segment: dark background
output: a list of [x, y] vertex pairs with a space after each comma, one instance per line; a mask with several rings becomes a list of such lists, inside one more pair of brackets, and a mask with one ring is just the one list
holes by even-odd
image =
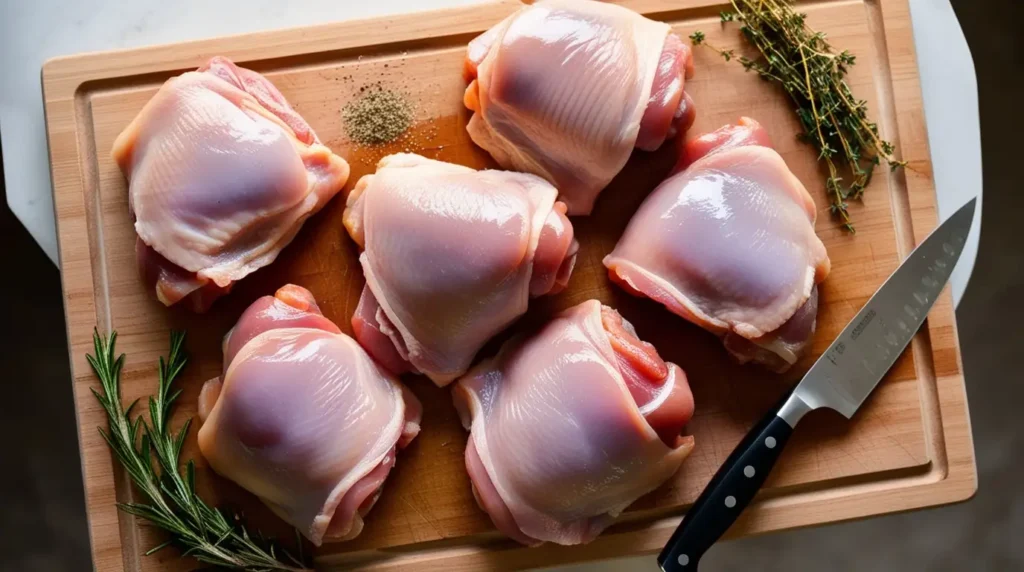
[[[1024, 251], [1017, 245], [1024, 230], [1024, 186], [1020, 182], [1021, 104], [1024, 100], [1024, 35], [1018, 30], [1024, 20], [1024, 0], [952, 0], [973, 55], [978, 77], [985, 190], [980, 250], [971, 283], [957, 312], [980, 480], [978, 495], [971, 501], [954, 506], [730, 542], [717, 547], [706, 560], [706, 570], [1024, 570], [1024, 384], [1024, 375], [1013, 357], [1024, 352]], [[0, 571], [75, 571], [91, 569], [59, 273], [6, 206], [6, 190], [0, 180], [0, 255], [7, 278], [0, 281], [0, 300], [6, 333], [0, 347], [1, 378], [0, 433], [6, 451], [0, 459]]]

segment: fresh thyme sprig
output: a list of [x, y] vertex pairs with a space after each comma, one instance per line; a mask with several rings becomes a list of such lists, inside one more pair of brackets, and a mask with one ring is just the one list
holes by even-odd
[[172, 332], [168, 357], [159, 359], [157, 392], [148, 399], [149, 423], [141, 415], [132, 419], [137, 400], [124, 409], [120, 399], [120, 376], [125, 360], [124, 354], [115, 357], [116, 331], [105, 340], [94, 329], [94, 355], [87, 355], [87, 360], [101, 383], [101, 391], [91, 390], [108, 416], [108, 430], [98, 430], [148, 503], [119, 503], [119, 508], [130, 514], [146, 519], [170, 533], [170, 539], [148, 551], [147, 556], [171, 544], [181, 548], [183, 553], [213, 567], [259, 572], [281, 571], [300, 572], [310, 570], [303, 564], [301, 552], [297, 558], [282, 549], [280, 558], [273, 543], [251, 535], [235, 518], [230, 520], [220, 511], [209, 506], [198, 496], [195, 485], [195, 466], [191, 459], [185, 466], [183, 475], [180, 471], [180, 456], [190, 425], [188, 420], [177, 433], [172, 433], [168, 425], [175, 402], [182, 390], [171, 387], [188, 360], [182, 349], [185, 336], [183, 332]]
[[[823, 33], [814, 31], [805, 24], [806, 15], [795, 11], [790, 0], [730, 0], [733, 10], [720, 13], [721, 22], [741, 22], [741, 34], [760, 51], [761, 57], [756, 60], [708, 45], [703, 32], [697, 31], [689, 37], [693, 44], [707, 46], [728, 61], [735, 59], [748, 71], [755, 71], [761, 78], [779, 83], [795, 104], [795, 111], [805, 131], [799, 136], [819, 149], [819, 160], [825, 160], [828, 171], [825, 187], [831, 202], [830, 211], [848, 231], [855, 232], [848, 210], [847, 199], [859, 199], [870, 182], [874, 169], [883, 160], [893, 169], [905, 166], [907, 162], [896, 159], [894, 146], [880, 137], [877, 125], [867, 118], [867, 101], [856, 99], [844, 79], [849, 69], [855, 62], [855, 56], [846, 50], [835, 54]], [[849, 185], [842, 185], [845, 172], [851, 177]]]

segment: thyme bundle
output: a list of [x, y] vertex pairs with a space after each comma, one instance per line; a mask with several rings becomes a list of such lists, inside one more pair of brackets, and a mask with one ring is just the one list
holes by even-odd
[[[816, 147], [828, 170], [825, 187], [830, 200], [830, 212], [850, 233], [855, 231], [848, 209], [848, 200], [860, 199], [876, 167], [884, 160], [893, 171], [907, 163], [896, 159], [894, 146], [880, 137], [877, 124], [867, 118], [867, 101], [856, 99], [845, 80], [849, 68], [855, 64], [855, 56], [848, 51], [834, 52], [824, 33], [815, 31], [805, 24], [806, 14], [794, 11], [791, 0], [730, 0], [733, 10], [720, 13], [722, 23], [739, 22], [742, 36], [760, 51], [761, 57], [755, 60], [707, 45], [703, 32], [697, 31], [689, 37], [694, 45], [704, 45], [717, 52], [727, 61], [736, 60], [747, 70], [757, 73], [761, 78], [778, 83], [790, 97], [804, 131], [798, 136]], [[843, 176], [850, 177], [847, 185]]]

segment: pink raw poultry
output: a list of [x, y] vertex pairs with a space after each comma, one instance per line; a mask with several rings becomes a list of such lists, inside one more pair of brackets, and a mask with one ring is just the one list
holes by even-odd
[[555, 200], [557, 192], [549, 183], [533, 175], [500, 171], [479, 171], [410, 154], [396, 154], [381, 159], [375, 174], [362, 177], [349, 196], [343, 221], [354, 241], [365, 249], [360, 258], [367, 283], [352, 321], [357, 340], [378, 360], [394, 372], [418, 371], [443, 386], [465, 372], [477, 352], [488, 340], [525, 313], [530, 298], [562, 290], [568, 282], [578, 247], [563, 204]]
[[200, 394], [199, 412], [204, 424], [197, 435], [201, 452], [214, 470], [255, 494], [280, 517], [297, 528], [317, 546], [325, 540], [345, 540], [360, 534], [364, 517], [373, 506], [396, 459], [396, 449], [405, 447], [418, 433], [422, 409], [416, 397], [370, 359], [363, 349], [321, 314], [310, 291], [289, 284], [270, 296], [258, 299], [245, 312], [224, 340], [224, 372], [221, 378], [208, 381]]
[[633, 149], [654, 150], [678, 131], [685, 131], [694, 119], [694, 105], [684, 90], [685, 80], [694, 74], [690, 49], [671, 33], [669, 25], [651, 20], [622, 7], [588, 0], [544, 0], [521, 9], [471, 42], [467, 51], [466, 76], [471, 82], [465, 93], [465, 105], [474, 112], [467, 129], [474, 142], [488, 151], [502, 167], [541, 175], [558, 188], [571, 216], [589, 214], [599, 193], [625, 165]]
[[349, 164], [320, 143], [310, 126], [290, 107], [282, 94], [262, 75], [236, 66], [224, 57], [214, 57], [203, 68], [169, 79], [116, 140], [111, 154], [129, 181], [129, 205], [135, 217], [137, 258], [141, 274], [163, 304], [171, 305], [185, 299], [195, 311], [205, 311], [216, 298], [226, 293], [235, 281], [270, 263], [294, 237], [306, 219], [316, 212], [340, 190], [349, 176]]
[[727, 126], [689, 142], [683, 149], [677, 171], [654, 190], [637, 211], [615, 249], [604, 260], [612, 279], [632, 293], [652, 298], [684, 318], [721, 336], [727, 349], [742, 362], [754, 360], [780, 372], [791, 366], [814, 333], [818, 297], [817, 284], [826, 277], [831, 267], [824, 245], [814, 232], [815, 206], [809, 193], [772, 148], [765, 129], [755, 121], [744, 117], [737, 126]]
[[497, 356], [478, 364], [454, 386], [454, 399], [464, 426], [472, 432], [466, 451], [466, 463], [476, 499], [501, 532], [527, 545], [550, 541], [561, 544], [589, 543], [614, 520], [626, 507], [670, 478], [693, 449], [694, 438], [679, 435], [693, 414], [694, 404], [685, 374], [677, 365], [664, 362], [652, 346], [638, 339], [631, 325], [614, 310], [592, 299], [563, 312], [533, 336], [515, 338], [504, 345]]

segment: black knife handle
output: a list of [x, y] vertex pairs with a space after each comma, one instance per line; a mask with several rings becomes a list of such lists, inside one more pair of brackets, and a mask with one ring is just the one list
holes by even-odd
[[767, 478], [793, 432], [793, 428], [778, 415], [780, 408], [775, 406], [746, 436], [728, 458], [687, 513], [683, 521], [674, 533], [657, 559], [659, 565], [664, 572], [692, 572], [696, 570], [700, 558], [729, 528], [752, 500]]

